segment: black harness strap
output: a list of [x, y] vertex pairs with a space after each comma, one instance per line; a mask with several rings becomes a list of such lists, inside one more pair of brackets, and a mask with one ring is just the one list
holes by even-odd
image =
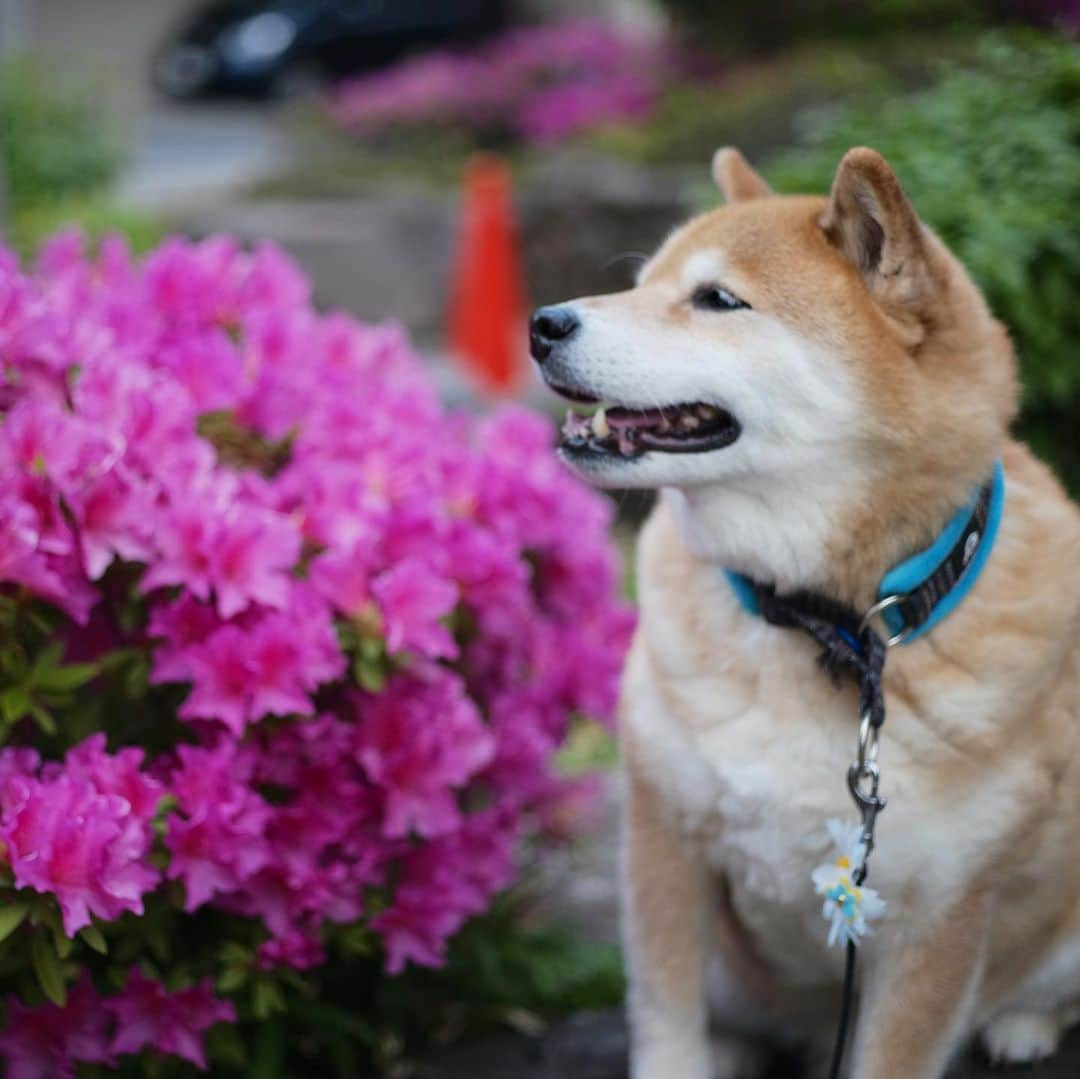
[[880, 728], [886, 718], [882, 677], [887, 648], [880, 637], [870, 626], [862, 626], [860, 617], [850, 608], [817, 594], [803, 591], [779, 597], [772, 586], [754, 584], [754, 589], [762, 617], [771, 624], [782, 627], [797, 628], [809, 634], [823, 648], [818, 662], [837, 684], [844, 673], [854, 675], [860, 687], [860, 713], [869, 715], [872, 726]]

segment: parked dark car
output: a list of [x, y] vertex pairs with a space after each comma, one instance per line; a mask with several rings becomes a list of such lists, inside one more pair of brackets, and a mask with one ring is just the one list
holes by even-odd
[[153, 76], [155, 86], [170, 97], [187, 98], [216, 93], [258, 95], [295, 93], [324, 81], [384, 65], [417, 48], [472, 43], [492, 33], [505, 24], [507, 0], [216, 0], [201, 6], [171, 34], [154, 61]]

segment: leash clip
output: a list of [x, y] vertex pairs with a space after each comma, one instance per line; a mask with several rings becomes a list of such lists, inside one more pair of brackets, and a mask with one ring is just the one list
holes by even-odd
[[880, 773], [877, 762], [879, 743], [879, 728], [872, 723], [870, 714], [868, 710], [861, 716], [857, 758], [849, 767], [847, 777], [849, 791], [861, 817], [863, 838], [866, 844], [866, 856], [859, 874], [865, 878], [866, 863], [873, 848], [876, 819], [886, 806], [887, 800], [879, 794]]
[[875, 617], [881, 616], [887, 632], [881, 636], [886, 648], [891, 648], [906, 641], [914, 631], [913, 627], [906, 626], [897, 633], [891, 635], [891, 630], [883, 616], [886, 611], [898, 606], [909, 597], [909, 593], [894, 593], [884, 597], [876, 602], [865, 612], [859, 626], [859, 636], [871, 627], [871, 622]]

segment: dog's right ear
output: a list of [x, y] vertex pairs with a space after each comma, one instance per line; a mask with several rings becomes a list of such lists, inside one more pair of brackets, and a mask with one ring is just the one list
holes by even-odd
[[888, 162], [877, 151], [864, 147], [857, 147], [847, 152], [839, 163], [827, 208], [821, 220], [822, 227], [830, 240], [860, 272], [873, 292], [906, 292], [911, 299], [926, 270], [927, 252], [920, 219]]
[[888, 162], [877, 151], [861, 146], [847, 152], [839, 163], [826, 209], [819, 222], [830, 242], [853, 264], [881, 309], [899, 325], [903, 325], [912, 344], [923, 338], [925, 308], [934, 295], [935, 267], [921, 221]]
[[712, 160], [712, 176], [727, 203], [731, 203], [772, 196], [773, 192], [767, 183], [749, 164], [740, 152], [733, 147], [723, 147], [716, 151]]

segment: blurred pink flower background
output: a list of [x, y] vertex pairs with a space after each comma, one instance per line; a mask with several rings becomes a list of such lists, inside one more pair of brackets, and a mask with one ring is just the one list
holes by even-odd
[[329, 105], [333, 120], [356, 135], [401, 128], [458, 126], [491, 139], [520, 139], [543, 146], [607, 124], [644, 120], [651, 114], [662, 91], [676, 80], [690, 75], [690, 58], [663, 35], [623, 29], [604, 21], [584, 19], [505, 31], [485, 45], [469, 51], [432, 51], [406, 60], [386, 70], [350, 80], [336, 91]]

